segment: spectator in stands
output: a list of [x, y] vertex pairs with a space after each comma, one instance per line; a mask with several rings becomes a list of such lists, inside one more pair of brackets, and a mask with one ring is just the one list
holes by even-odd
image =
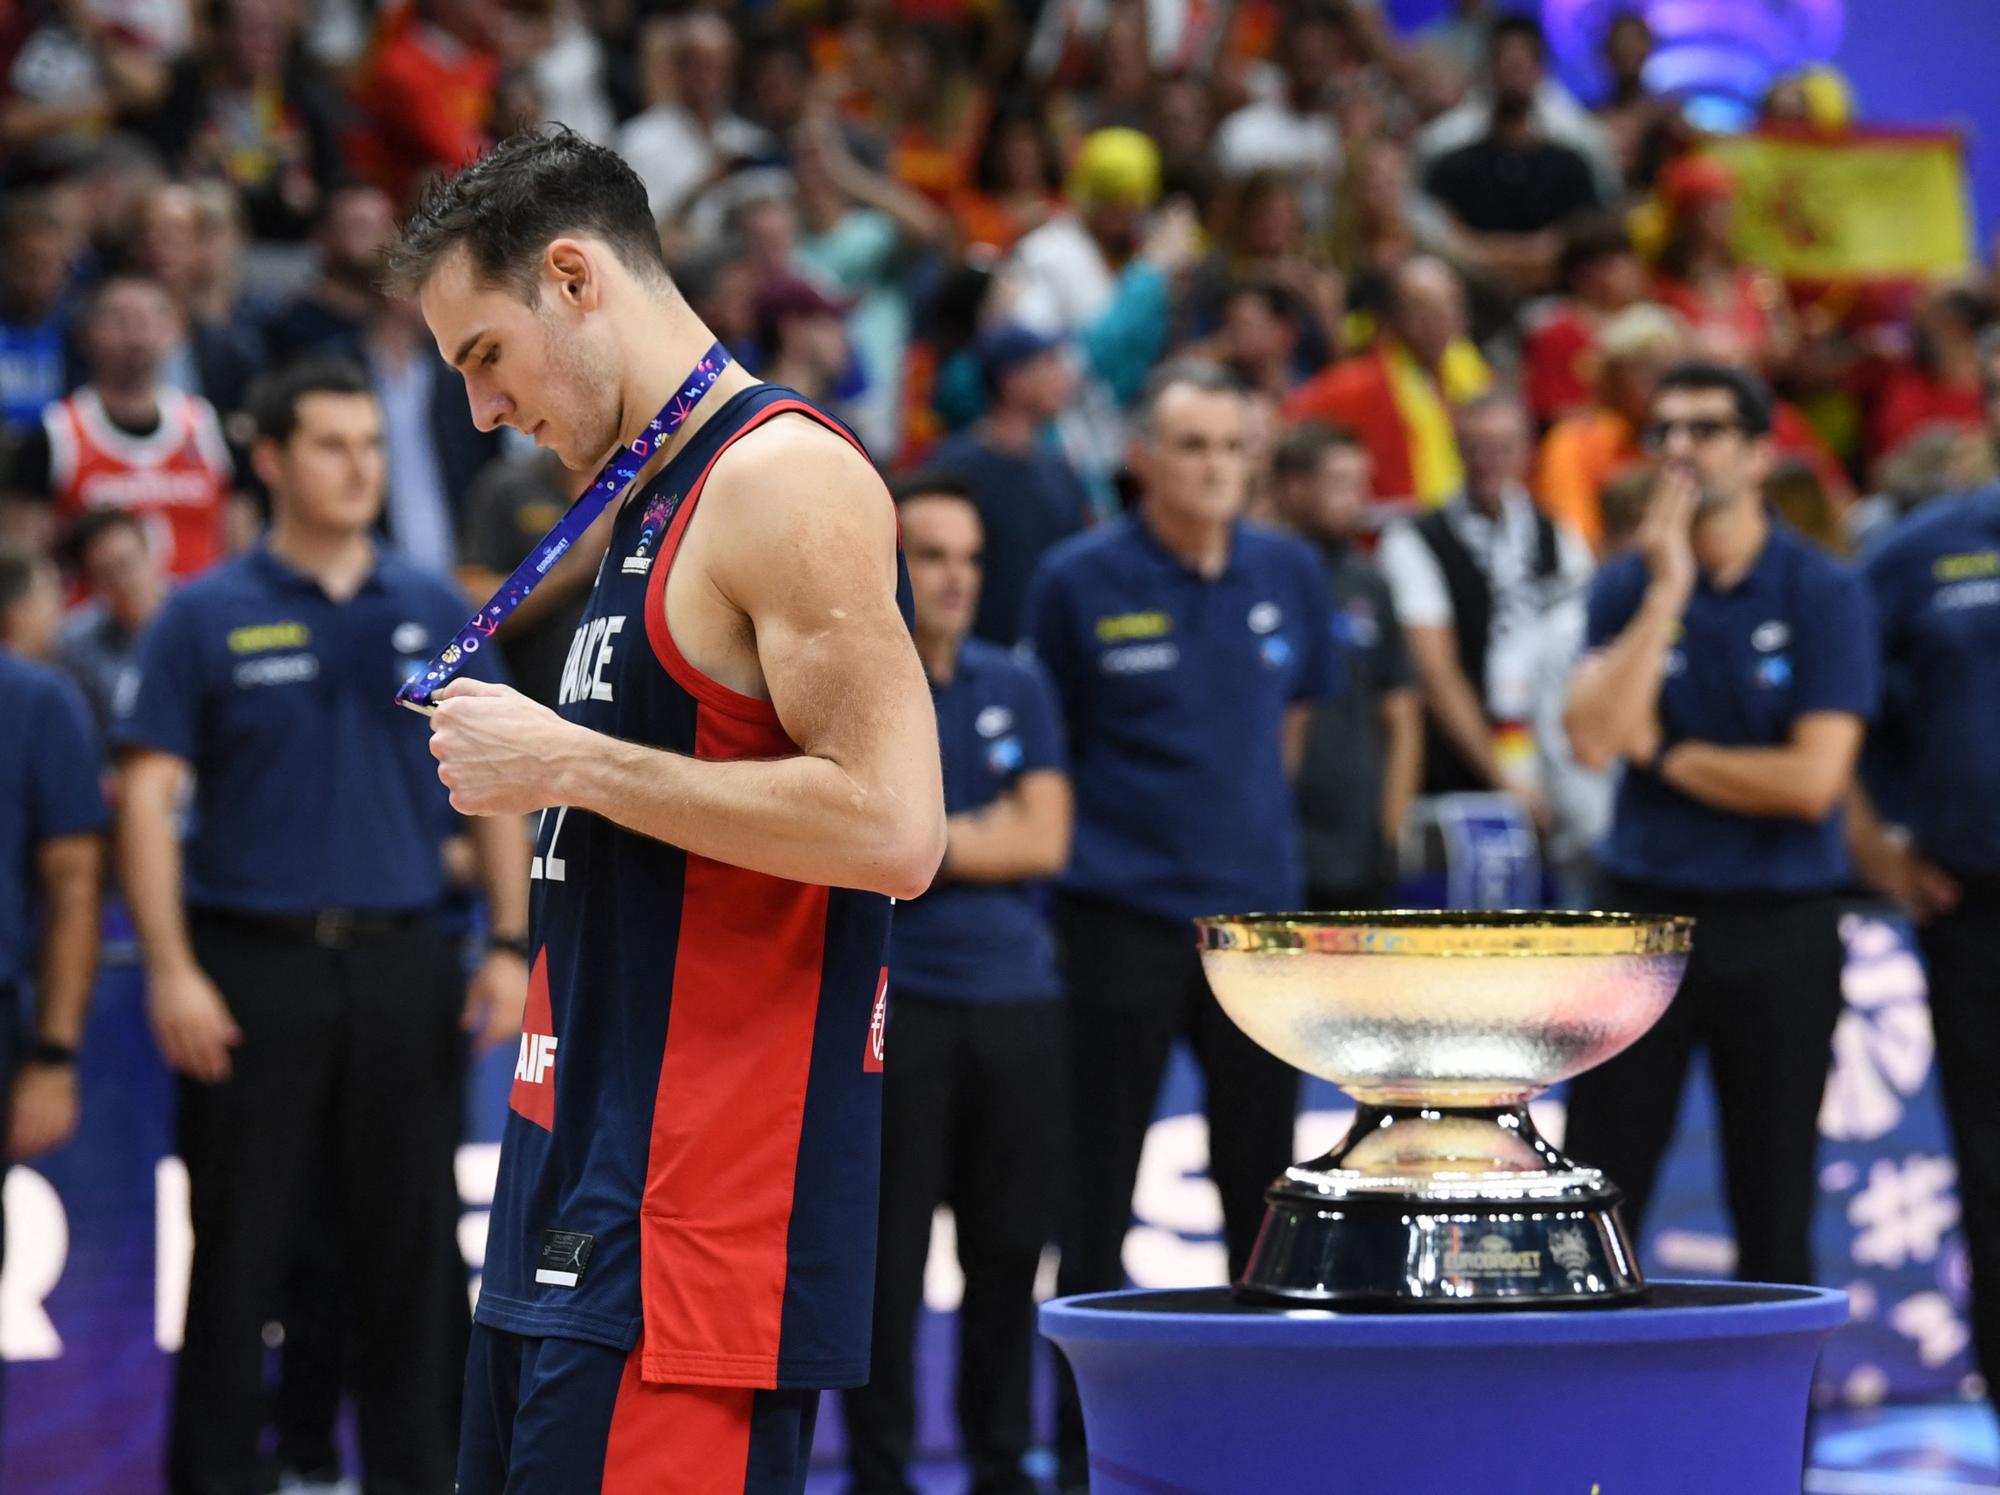
[[733, 111], [737, 85], [737, 46], [735, 32], [724, 18], [697, 11], [687, 16], [649, 20], [640, 35], [646, 109], [621, 126], [616, 147], [647, 185], [649, 204], [656, 218], [666, 221], [680, 214], [700, 190], [740, 164], [769, 157], [776, 141], [761, 128]]
[[[1302, 0], [1286, 8], [1276, 56], [1283, 84], [1267, 97], [1252, 101], [1223, 119], [1215, 135], [1215, 155], [1223, 175], [1241, 180], [1261, 170], [1273, 170], [1320, 185], [1337, 179], [1341, 144], [1331, 108], [1333, 82], [1351, 43], [1341, 13], [1321, 0]], [[1329, 204], [1318, 187], [1307, 205], [1309, 219], [1324, 228]]]
[[974, 168], [972, 186], [954, 199], [950, 208], [964, 243], [984, 245], [1005, 254], [1023, 237], [1061, 211], [1062, 164], [1058, 145], [1042, 110], [1029, 99], [1016, 97], [1003, 100], [995, 109]]
[[0, 547], [0, 649], [20, 658], [43, 662], [51, 662], [60, 628], [62, 613], [62, 583], [53, 563], [41, 549], [9, 544]]
[[[309, 1194], [325, 1190], [341, 1233], [345, 1280], [360, 1441], [368, 1485], [433, 1492], [450, 1483], [467, 1319], [453, 1169], [461, 1123], [465, 1024], [493, 1043], [516, 1035], [526, 991], [527, 842], [522, 821], [501, 817], [467, 822], [485, 873], [494, 939], [467, 992], [462, 959], [435, 921], [444, 891], [441, 842], [455, 828], [422, 735], [405, 730], [392, 688], [462, 624], [466, 605], [455, 589], [378, 550], [370, 537], [382, 499], [381, 412], [359, 368], [308, 360], [261, 386], [254, 459], [275, 506], [268, 542], [173, 595], [143, 640], [138, 686], [113, 735], [124, 753], [120, 840], [127, 888], [147, 962], [149, 1014], [166, 1060], [182, 1075], [179, 1123], [196, 1242], [170, 1436], [169, 1479], [175, 1489], [252, 1489], [262, 1415], [263, 1325], [280, 1313]], [[173, 822], [191, 784], [194, 828], [183, 849]]]
[[499, 431], [479, 429], [470, 415], [460, 378], [446, 365], [413, 300], [378, 295], [364, 325], [360, 351], [382, 411], [386, 479], [383, 526], [389, 545], [399, 554], [430, 574], [450, 574], [457, 557], [456, 536], [464, 498], [479, 474], [502, 451]]
[[972, 632], [979, 639], [1007, 646], [1019, 637], [1030, 578], [1045, 551], [1084, 527], [1090, 517], [1090, 490], [1053, 441], [1052, 424], [1073, 399], [1078, 382], [1072, 354], [1065, 341], [1007, 323], [986, 332], [976, 346], [990, 401], [980, 423], [938, 445], [931, 465], [964, 481], [980, 514], [982, 531], [981, 582]]
[[121, 698], [127, 696], [135, 680], [138, 640], [167, 598], [168, 577], [153, 550], [144, 524], [128, 509], [95, 509], [77, 520], [64, 539], [71, 570], [82, 581], [86, 602], [63, 620], [55, 658], [81, 688], [101, 737], [107, 735]]
[[[1055, 907], [1076, 1064], [1070, 1202], [1061, 1228], [1063, 1294], [1117, 1287], [1140, 1151], [1171, 1046], [1190, 1039], [1204, 1072], [1212, 1173], [1222, 1198], [1231, 1277], [1241, 1270], [1263, 1217], [1263, 1191], [1291, 1154], [1297, 1076], [1234, 1028], [1208, 989], [1185, 921], [1213, 908], [1295, 907], [1305, 888], [1291, 788], [1311, 702], [1336, 694], [1341, 685], [1324, 567], [1301, 541], [1241, 522], [1247, 476], [1242, 391], [1232, 375], [1209, 364], [1164, 364], [1141, 399], [1132, 458], [1142, 495], [1136, 512], [1066, 542], [1045, 556], [1030, 587], [1025, 637], [1054, 679], [1065, 720], [1077, 800], [1075, 852]], [[1060, 1485], [1081, 1490], [1086, 1470], [1079, 1407], [1065, 1377], [1057, 1435]]]
[[1733, 172], [1711, 156], [1688, 153], [1668, 165], [1660, 176], [1660, 191], [1669, 217], [1668, 239], [1658, 258], [1654, 297], [1681, 316], [1697, 334], [1715, 329], [1741, 345], [1758, 369], [1781, 370], [1792, 353], [1797, 331], [1776, 278], [1739, 262], [1731, 243], [1737, 189]]
[[1300, 348], [1306, 336], [1307, 313], [1294, 296], [1282, 286], [1263, 282], [1250, 282], [1231, 289], [1222, 303], [1221, 326], [1204, 351], [1214, 360], [1230, 368], [1250, 388], [1277, 403], [1301, 381]]
[[1994, 311], [1970, 286], [1946, 285], [1928, 292], [1918, 309], [1909, 357], [1889, 363], [1873, 388], [1865, 391], [1870, 416], [1867, 455], [1872, 460], [1888, 454], [1921, 426], [1945, 421], [1972, 430], [1984, 427], [1979, 342], [1981, 331], [1993, 321]]
[[1610, 81], [1609, 95], [1595, 111], [1608, 139], [1624, 187], [1633, 193], [1648, 189], [1671, 142], [1679, 116], [1675, 101], [1650, 92], [1645, 75], [1656, 45], [1652, 29], [1641, 11], [1623, 11], [1612, 17], [1605, 32], [1602, 55]]
[[862, 390], [851, 403], [855, 426], [870, 449], [887, 455], [898, 450], [901, 434], [903, 382], [912, 324], [907, 279], [951, 234], [950, 218], [927, 198], [860, 162], [848, 147], [834, 117], [815, 112], [796, 128], [790, 143], [800, 232], [795, 254], [797, 265], [816, 281], [852, 301], [844, 322]]
[[1286, 421], [1317, 420], [1354, 430], [1368, 448], [1375, 498], [1432, 507], [1444, 502], [1463, 486], [1463, 470], [1452, 428], [1451, 407], [1485, 392], [1492, 382], [1485, 364], [1465, 338], [1465, 296], [1457, 274], [1441, 260], [1421, 255], [1405, 262], [1395, 271], [1382, 327], [1368, 351], [1339, 362], [1294, 390], [1280, 409]]
[[1547, 42], [1539, 24], [1531, 15], [1516, 13], [1496, 16], [1487, 33], [1486, 78], [1458, 104], [1422, 127], [1412, 139], [1413, 168], [1418, 180], [1427, 180], [1432, 167], [1452, 152], [1487, 135], [1497, 95], [1525, 93], [1529, 99], [1528, 122], [1541, 137], [1580, 153], [1591, 165], [1601, 202], [1619, 201], [1622, 189], [1605, 130], [1546, 69]]
[[1035, 1278], [1054, 1220], [1064, 1142], [1066, 1051], [1061, 984], [1037, 886], [1067, 862], [1072, 813], [1060, 718], [1048, 678], [1037, 664], [968, 635], [980, 586], [980, 514], [962, 485], [920, 473], [898, 485], [897, 498], [914, 602], [914, 633], [935, 700], [945, 773], [949, 847], [931, 890], [899, 909], [889, 960], [898, 982], [890, 1026], [896, 1058], [884, 1091], [884, 1160], [870, 1380], [844, 1397], [854, 1495], [906, 1495], [917, 1405], [913, 1344], [935, 1212], [951, 1207], [965, 1289], [959, 1316], [957, 1394], [959, 1431], [976, 1490], [994, 1495], [1034, 1495], [1037, 1486], [1021, 1465], [1030, 1443]]
[[1726, 1193], [1743, 1280], [1810, 1284], [1819, 1113], [1841, 993], [1840, 893], [1852, 876], [1842, 846], [1842, 804], [1876, 696], [1879, 670], [1866, 593], [1855, 575], [1767, 518], [1761, 486], [1773, 460], [1769, 392], [1753, 374], [1695, 362], [1671, 369], [1658, 388], [1646, 437], [1662, 472], [1633, 550], [1606, 564], [1590, 595], [1587, 653], [1573, 677], [1565, 724], [1578, 759], [1594, 769], [1625, 761], [1603, 859], [1615, 908], [1695, 917], [1700, 935], [1668, 1013], [1630, 1049], [1571, 1082], [1568, 1145], [1619, 1180], [1628, 1226], [1640, 1231], [1672, 1132], [1692, 1048], [1704, 1045], [1720, 1111]]
[[39, 424], [43, 410], [64, 394], [66, 387], [66, 345], [69, 328], [68, 288], [77, 245], [49, 197], [20, 190], [8, 193], [0, 209], [0, 436], [13, 435]]
[[1354, 909], [1389, 906], [1401, 833], [1420, 782], [1423, 752], [1423, 706], [1408, 646], [1385, 578], [1358, 546], [1369, 497], [1368, 455], [1356, 436], [1338, 428], [1307, 423], [1279, 440], [1272, 457], [1274, 503], [1279, 520], [1321, 550], [1333, 597], [1335, 635], [1344, 657], [1348, 690], [1313, 707], [1296, 784], [1306, 857], [1306, 906], [1315, 909]]
[[379, 302], [377, 284], [384, 248], [393, 240], [397, 227], [390, 197], [376, 187], [359, 185], [343, 187], [330, 196], [313, 234], [319, 256], [318, 275], [308, 287], [275, 312], [264, 328], [271, 367], [281, 367], [307, 353], [324, 352], [358, 359], [365, 325]]
[[385, 11], [350, 88], [357, 119], [349, 155], [358, 174], [401, 205], [433, 170], [454, 170], [476, 156], [487, 144], [500, 63], [495, 53], [500, 22], [497, 0], [412, 0]]
[[759, 292], [756, 305], [759, 347], [763, 350], [760, 376], [770, 382], [786, 385], [818, 403], [833, 404], [836, 384], [851, 358], [844, 321], [848, 308], [835, 302], [808, 281], [790, 276], [769, 280]]
[[1644, 460], [1641, 435], [1659, 379], [1688, 349], [1686, 328], [1674, 314], [1647, 302], [1628, 307], [1606, 321], [1596, 337], [1596, 402], [1557, 421], [1543, 439], [1532, 486], [1544, 510], [1600, 552], [1604, 549], [1603, 489], [1616, 475]]
[[1560, 247], [1553, 231], [1568, 218], [1603, 205], [1590, 163], [1580, 151], [1553, 138], [1535, 119], [1535, 94], [1543, 80], [1543, 41], [1533, 23], [1495, 25], [1488, 121], [1479, 137], [1437, 156], [1424, 171], [1423, 191], [1447, 210], [1457, 228], [1467, 236], [1479, 263], [1502, 276], [1512, 290], [1531, 291], [1545, 288]]
[[1086, 139], [1071, 172], [1066, 194], [1071, 208], [1021, 238], [1008, 264], [1020, 287], [1013, 314], [1041, 331], [1074, 335], [1095, 324], [1113, 301], [1118, 272], [1140, 249], [1145, 220], [1160, 194], [1160, 159], [1156, 145], [1139, 131], [1121, 128], [1098, 131]]
[[26, 32], [10, 38], [6, 73], [0, 77], [0, 158], [4, 158], [11, 186], [75, 169], [112, 128], [140, 128], [165, 96], [170, 62], [188, 43], [188, 13], [183, 7], [161, 6], [151, 12], [165, 30], [148, 26], [145, 11], [137, 8], [116, 24], [109, 6], [75, 3], [26, 8], [9, 26]]
[[81, 340], [89, 382], [45, 411], [42, 423], [20, 443], [6, 485], [9, 500], [30, 512], [29, 527], [47, 545], [60, 527], [89, 511], [107, 507], [127, 508], [144, 519], [156, 550], [174, 576], [194, 576], [224, 553], [232, 468], [215, 410], [206, 400], [166, 383], [166, 361], [182, 330], [177, 311], [163, 287], [153, 280], [119, 275], [99, 285], [81, 316]]
[[295, 242], [305, 239], [326, 197], [345, 177], [340, 135], [345, 105], [334, 85], [297, 45], [298, 20], [283, 0], [218, 0], [212, 47], [180, 58], [153, 126], [159, 147], [185, 179], [221, 181], [238, 194], [252, 234], [259, 240]]
[[1645, 298], [1648, 287], [1645, 269], [1622, 222], [1608, 216], [1579, 221], [1567, 234], [1556, 269], [1560, 295], [1536, 307], [1528, 316], [1523, 348], [1527, 398], [1537, 423], [1544, 427], [1590, 406], [1597, 389], [1599, 361], [1598, 337], [1608, 320]]
[[[1997, 454], [1985, 428], [1972, 432], [1950, 421], [1921, 427], [1873, 466], [1870, 496], [1854, 506], [1846, 515], [1845, 550], [1861, 556], [1909, 512], [1937, 497], [1969, 492], [1995, 481]], [[2000, 369], [1986, 377], [2000, 377]]]
[[142, 273], [157, 280], [174, 301], [183, 335], [167, 358], [166, 381], [206, 400], [222, 415], [237, 411], [266, 356], [260, 328], [235, 305], [228, 267], [217, 265], [212, 239], [241, 245], [232, 225], [221, 229], [206, 220], [204, 205], [193, 188], [169, 184], [142, 197], [134, 227], [135, 263]]
[[1524, 482], [1532, 449], [1526, 413], [1512, 396], [1494, 394], [1471, 402], [1458, 411], [1459, 443], [1465, 459], [1465, 488], [1450, 503], [1415, 520], [1397, 523], [1384, 533], [1378, 556], [1415, 664], [1426, 713], [1423, 792], [1429, 795], [1497, 791], [1519, 798], [1541, 830], [1553, 826], [1552, 811], [1540, 773], [1534, 726], [1540, 711], [1541, 661], [1551, 652], [1547, 634], [1562, 607], [1576, 604], [1593, 569], [1587, 545], [1536, 508]]

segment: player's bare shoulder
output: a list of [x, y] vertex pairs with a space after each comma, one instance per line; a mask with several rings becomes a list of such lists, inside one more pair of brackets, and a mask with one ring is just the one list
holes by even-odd
[[717, 587], [735, 598], [755, 595], [770, 587], [817, 587], [826, 584], [867, 586], [872, 578], [883, 581], [882, 595], [894, 592], [896, 532], [894, 510], [882, 478], [864, 452], [839, 433], [807, 415], [789, 412], [774, 417], [730, 446], [711, 470], [701, 503], [707, 522], [703, 561]]

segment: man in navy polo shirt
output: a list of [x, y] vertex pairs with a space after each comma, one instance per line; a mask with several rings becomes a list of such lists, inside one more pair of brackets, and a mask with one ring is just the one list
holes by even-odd
[[[1304, 889], [1303, 857], [1292, 792], [1311, 703], [1334, 694], [1342, 681], [1323, 563], [1301, 540], [1241, 520], [1249, 476], [1245, 395], [1233, 376], [1211, 364], [1178, 362], [1157, 370], [1140, 401], [1131, 464], [1143, 495], [1137, 512], [1065, 542], [1047, 554], [1030, 588], [1025, 636], [1053, 677], [1065, 719], [1078, 809], [1074, 853], [1054, 911], [1072, 1023], [1073, 1189], [1059, 1229], [1064, 1294], [1118, 1288], [1139, 1160], [1172, 1042], [1187, 1037], [1204, 1071], [1212, 1175], [1221, 1194], [1231, 1276], [1241, 1271], [1263, 1217], [1263, 1191], [1290, 1161], [1298, 1076], [1236, 1029], [1207, 990], [1189, 921], [1194, 915], [1297, 908]], [[1083, 1487], [1081, 1420], [1066, 1377], [1058, 1435], [1062, 1485]]]
[[1037, 886], [1067, 862], [1072, 816], [1057, 707], [1042, 668], [969, 635], [978, 605], [984, 537], [970, 485], [941, 472], [907, 478], [895, 489], [912, 589], [915, 637], [937, 708], [948, 822], [945, 860], [930, 891], [897, 909], [889, 954], [895, 989], [887, 1035], [883, 1165], [870, 1382], [845, 1397], [852, 1495], [911, 1495], [906, 1472], [916, 1419], [913, 1342], [935, 1209], [951, 1207], [965, 1288], [959, 1316], [958, 1418], [976, 1495], [1032, 1495], [1035, 1487], [1020, 1465], [1029, 1444], [1035, 1277], [1050, 1230], [1063, 1143], [1063, 1011], [1052, 943]]
[[[2000, 1109], [2000, 849], [2000, 581], [2000, 485], [1929, 502], [1889, 533], [1867, 559], [1863, 570], [1875, 603], [1886, 673], [1882, 723], [1869, 752], [1880, 764], [1900, 826], [1885, 826], [1859, 791], [1850, 807], [1850, 838], [1863, 875], [1912, 914], [1926, 962], [1939, 1073], [1958, 1166], [1958, 1188], [1970, 1257], [1974, 1348], [1991, 1397], [2000, 1400]], [[1990, 427], [2000, 435], [2000, 358], [1988, 357], [1984, 370]]]
[[[254, 461], [274, 501], [269, 538], [174, 594], [141, 641], [137, 694], [113, 733], [123, 751], [122, 868], [146, 958], [152, 1023], [168, 1062], [181, 1073], [180, 1143], [189, 1174], [195, 1249], [171, 1430], [169, 1485], [176, 1495], [253, 1489], [264, 1401], [262, 1325], [279, 1315], [309, 1197], [328, 1194], [340, 1234], [367, 1488], [444, 1495], [454, 1480], [456, 1410], [467, 1324], [453, 1169], [461, 1122], [465, 1022], [496, 1042], [515, 1036], [526, 993], [526, 827], [512, 816], [468, 821], [486, 876], [495, 939], [467, 994], [458, 955], [435, 918], [445, 891], [441, 846], [453, 823], [421, 723], [393, 706], [394, 691], [465, 619], [462, 596], [379, 547], [370, 536], [382, 502], [381, 413], [364, 374], [344, 363], [308, 362], [276, 377], [259, 393]], [[184, 848], [175, 840], [175, 811], [192, 779], [192, 827]]]
[[[30, 1158], [67, 1141], [77, 1122], [78, 1098], [75, 1064], [96, 965], [106, 812], [99, 781], [100, 756], [81, 696], [57, 671], [0, 650], [0, 1101], [6, 1101], [6, 1151], [0, 1162]], [[32, 982], [37, 997], [34, 1037], [25, 1044], [18, 1009], [22, 990]], [[0, 1213], [0, 1256], [4, 1256], [5, 1220]]]
[[1670, 1010], [1638, 1044], [1571, 1084], [1567, 1146], [1625, 1190], [1627, 1219], [1636, 1235], [1671, 1135], [1692, 1047], [1705, 1046], [1721, 1119], [1726, 1198], [1736, 1231], [1739, 1276], [1751, 1281], [1812, 1282], [1809, 1236], [1816, 1186], [1817, 1117], [1842, 997], [1837, 895], [1849, 881], [1840, 810], [1877, 692], [1877, 650], [1860, 579], [1766, 515], [1760, 487], [1771, 463], [1771, 395], [1752, 374], [1711, 364], [1683, 363], [1662, 378], [1645, 435], [1661, 473], [1632, 550], [1607, 565], [1591, 591], [1586, 652], [1573, 677], [1565, 722], [1577, 760], [1590, 769], [1626, 761], [1603, 857], [1614, 909], [1695, 916], [1695, 951]]

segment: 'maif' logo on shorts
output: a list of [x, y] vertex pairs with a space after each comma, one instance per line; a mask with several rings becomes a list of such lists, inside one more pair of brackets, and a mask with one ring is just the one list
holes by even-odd
[[881, 1073], [884, 1068], [888, 969], [885, 965], [880, 971], [877, 989], [874, 999], [864, 1052], [864, 1073]]
[[552, 1130], [555, 1098], [555, 1075], [558, 1041], [554, 1034], [547, 971], [546, 950], [538, 952], [531, 973], [518, 1055], [509, 1100], [509, 1108], [545, 1130]]

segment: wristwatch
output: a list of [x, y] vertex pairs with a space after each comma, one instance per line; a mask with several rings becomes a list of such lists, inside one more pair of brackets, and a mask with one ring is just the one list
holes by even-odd
[[529, 960], [531, 952], [529, 937], [524, 934], [505, 936], [491, 933], [486, 940], [486, 952], [504, 951], [514, 954], [525, 962]]
[[77, 1051], [74, 1045], [44, 1038], [36, 1038], [28, 1044], [22, 1057], [24, 1064], [67, 1067], [75, 1066], [77, 1058]]

